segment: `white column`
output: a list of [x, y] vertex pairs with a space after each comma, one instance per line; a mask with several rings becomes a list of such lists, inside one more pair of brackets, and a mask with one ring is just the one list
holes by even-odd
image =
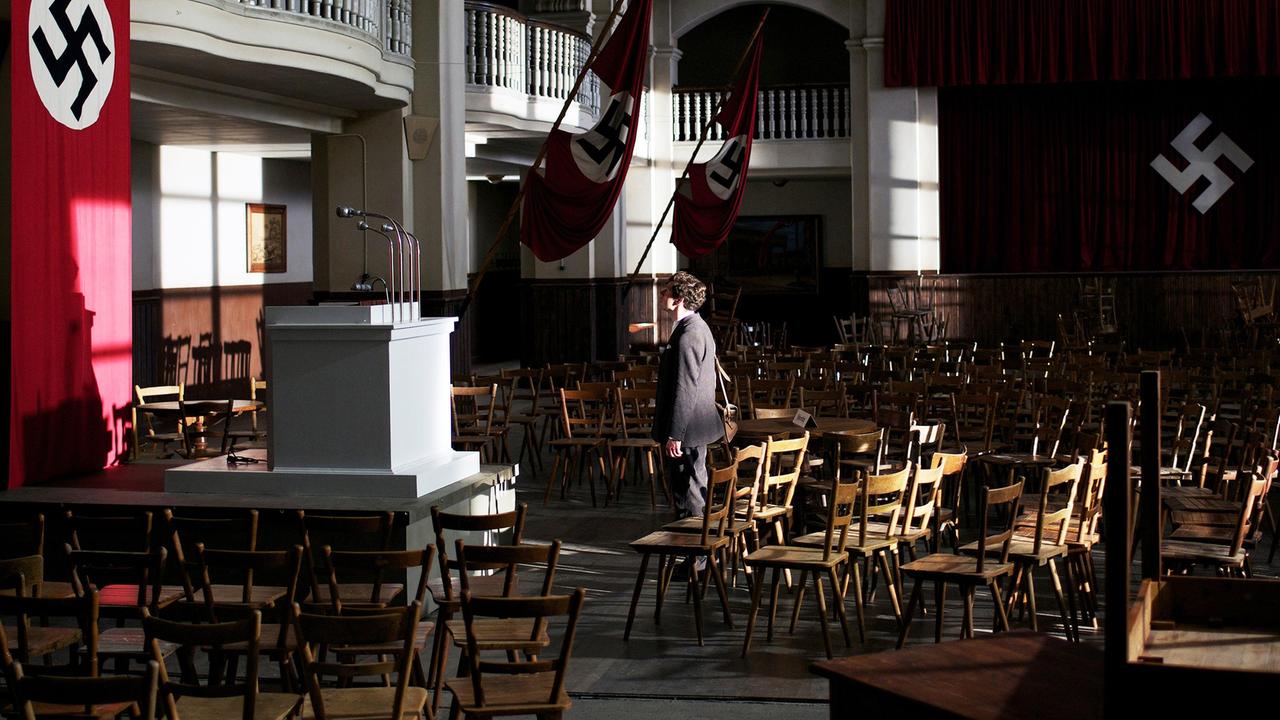
[[[886, 88], [883, 83], [883, 0], [869, 0], [867, 7], [867, 35], [850, 43], [854, 114], [854, 204], [855, 238], [867, 238], [867, 253], [865, 262], [855, 240], [855, 267], [878, 271], [936, 271], [938, 262], [938, 200], [937, 93], [933, 88]], [[859, 156], [859, 138], [865, 138], [865, 175], [867, 203], [864, 234], [857, 198], [864, 173]], [[859, 114], [860, 100], [865, 101]]]
[[458, 31], [464, 27], [463, 3], [452, 0], [416, 0], [413, 17], [413, 57], [416, 62], [412, 112], [436, 126], [425, 159], [407, 162], [414, 190], [412, 202], [413, 227], [422, 245], [422, 275], [424, 289], [428, 291], [456, 290], [466, 288], [471, 259], [470, 246], [467, 236], [467, 194], [465, 184], [464, 122], [464, 34]]

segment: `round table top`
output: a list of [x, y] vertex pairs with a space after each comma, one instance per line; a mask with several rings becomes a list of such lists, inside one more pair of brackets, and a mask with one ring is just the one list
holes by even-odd
[[997, 465], [1018, 466], [1048, 466], [1056, 463], [1057, 459], [1050, 455], [1023, 453], [990, 453], [977, 456], [975, 461]]
[[[137, 404], [137, 409], [148, 412], [179, 412], [181, 408], [179, 401], [159, 401]], [[263, 409], [265, 405], [262, 401], [245, 399], [234, 399], [231, 412], [238, 413]], [[209, 399], [205, 400], [189, 400], [185, 402], [188, 408], [204, 406], [215, 403], [226, 403], [228, 399]]]
[[[807, 430], [791, 422], [790, 418], [778, 419], [746, 419], [739, 421], [738, 432], [740, 436], [745, 435], [759, 438], [767, 436], [800, 434]], [[858, 434], [876, 431], [877, 426], [873, 420], [851, 418], [815, 418], [816, 427], [808, 428], [808, 432], [813, 436], [820, 436], [826, 433], [841, 433]]]

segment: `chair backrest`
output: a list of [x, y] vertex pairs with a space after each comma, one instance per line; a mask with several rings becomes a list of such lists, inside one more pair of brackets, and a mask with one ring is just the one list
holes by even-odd
[[968, 455], [964, 452], [952, 453], [938, 452], [933, 455], [931, 468], [942, 469], [942, 487], [939, 493], [939, 505], [954, 510], [958, 510], [963, 489], [963, 474], [967, 463]]
[[77, 595], [82, 596], [92, 588], [100, 590], [110, 585], [120, 585], [136, 587], [136, 594], [131, 605], [115, 604], [110, 605], [111, 616], [138, 617], [145, 607], [155, 614], [158, 610], [162, 582], [168, 554], [166, 549], [161, 547], [149, 552], [137, 552], [98, 550], [76, 550], [67, 545], [66, 551], [72, 567], [72, 580]]
[[[287, 613], [295, 599], [301, 571], [303, 550], [301, 546], [296, 545], [286, 550], [226, 550], [209, 548], [199, 543], [196, 548], [196, 555], [199, 563], [200, 599], [208, 619], [216, 623], [220, 618], [220, 613], [227, 607], [239, 606], [245, 608], [253, 607], [253, 593], [255, 578], [265, 575], [275, 582], [282, 582], [286, 594], [275, 603], [282, 613]], [[224, 599], [215, 603], [212, 586], [221, 576], [234, 577], [242, 587], [241, 596], [238, 602]], [[280, 622], [287, 623], [287, 617], [282, 617]]]
[[847, 417], [847, 399], [845, 389], [843, 385], [838, 384], [831, 389], [821, 390], [812, 390], [802, 387], [800, 391], [800, 406], [806, 408], [812, 408], [812, 412], [815, 417]]
[[[987, 560], [987, 548], [999, 545], [1001, 549], [999, 563], [1007, 562], [1017, 513], [1015, 512], [1023, 490], [1023, 481], [1019, 480], [1011, 485], [999, 488], [981, 487], [979, 494], [979, 530], [977, 556], [977, 570], [981, 573]], [[993, 525], [992, 517], [993, 513], [996, 518]]]
[[603, 389], [589, 390], [571, 390], [561, 388], [559, 392], [561, 407], [561, 422], [565, 438], [574, 438], [599, 437], [603, 435], [611, 419], [609, 415], [609, 392]]
[[1073, 541], [1079, 543], [1091, 542], [1097, 531], [1102, 514], [1102, 503], [1105, 490], [1107, 467], [1106, 452], [1095, 451], [1083, 467], [1077, 504], [1077, 515], [1079, 519], [1077, 526], [1077, 532]]
[[425, 603], [426, 588], [435, 552], [434, 546], [428, 545], [420, 550], [340, 551], [326, 545], [323, 549], [331, 605], [335, 613], [342, 613], [344, 607], [361, 608], [378, 608], [386, 605], [378, 591], [374, 590], [367, 601], [354, 601], [342, 602], [340, 588], [340, 576], [358, 571], [365, 576], [371, 568], [380, 579], [388, 574], [398, 576], [411, 568], [419, 568], [418, 581], [412, 600], [421, 606]]
[[541, 390], [544, 370], [539, 368], [520, 368], [516, 369], [504, 369], [500, 371], [501, 376], [511, 380], [511, 393], [509, 399], [512, 403], [516, 401], [526, 401], [530, 403], [532, 409], [536, 407]]
[[21, 663], [15, 663], [13, 672], [15, 705], [20, 709], [27, 720], [36, 720], [35, 703], [93, 706], [122, 703], [133, 703], [138, 711], [132, 715], [137, 720], [154, 720], [159, 671], [158, 663], [149, 660], [143, 675], [137, 676], [73, 677], [50, 675], [27, 675]]
[[617, 388], [615, 404], [617, 414], [617, 425], [624, 439], [634, 438], [641, 439], [648, 438], [656, 407], [656, 388], [635, 389]]
[[1242, 485], [1243, 491], [1241, 508], [1235, 531], [1233, 535], [1230, 551], [1231, 556], [1239, 553], [1246, 541], [1251, 539], [1253, 532], [1265, 509], [1266, 493], [1270, 483], [1270, 476], [1264, 472], [1252, 472], [1246, 474], [1246, 478]]
[[[304, 577], [309, 581], [310, 593], [315, 594], [318, 588], [327, 587], [327, 582], [317, 570], [323, 567], [320, 551], [325, 545], [344, 550], [354, 549], [385, 550], [389, 548], [395, 524], [395, 516], [391, 511], [375, 514], [343, 516], [310, 514], [298, 509], [296, 515], [298, 526], [298, 543], [303, 547]], [[374, 593], [380, 592], [383, 579], [375, 572], [372, 579]]]
[[[1045, 542], [1055, 545], [1062, 545], [1066, 543], [1071, 519], [1084, 464], [1082, 460], [1056, 470], [1045, 468], [1042, 474], [1042, 483], [1036, 520], [1033, 553], [1039, 553]], [[1064, 499], [1063, 506], [1053, 512], [1049, 510], [1052, 496]]]
[[[148, 648], [154, 661], [159, 667], [159, 694], [169, 718], [181, 718], [177, 700], [182, 697], [217, 698], [243, 697], [241, 720], [254, 720], [259, 683], [259, 647], [261, 632], [261, 612], [251, 611], [244, 620], [218, 623], [195, 623], [181, 622], [144, 615], [142, 623]], [[177, 644], [184, 652], [208, 651], [215, 662], [222, 657], [223, 649], [228, 645], [243, 643], [241, 650], [246, 658], [244, 672], [233, 677], [223, 677], [221, 682], [200, 684], [196, 673], [184, 673], [185, 677], [172, 680], [165, 667], [161, 642]]]
[[150, 549], [152, 542], [153, 516], [150, 511], [126, 515], [100, 516], [67, 510], [64, 519], [67, 531], [67, 543], [74, 549], [90, 548], [100, 550], [144, 551]]
[[779, 379], [757, 379], [748, 377], [745, 385], [747, 392], [748, 406], [754, 418], [757, 408], [785, 408], [791, 406], [794, 387], [794, 378]]
[[795, 408], [785, 407], [777, 408], [771, 407], [755, 406], [752, 413], [754, 419], [790, 419], [795, 417], [797, 411]]
[[884, 429], [879, 429], [866, 433], [831, 433], [824, 435], [830, 448], [835, 452], [831, 460], [836, 466], [836, 474], [847, 479], [851, 477], [877, 473], [883, 461], [883, 447]]
[[[572, 653], [577, 623], [585, 597], [585, 589], [579, 587], [570, 595], [527, 597], [476, 597], [465, 593], [462, 604], [468, 650], [466, 654], [475, 704], [483, 709], [488, 703], [485, 688], [485, 677], [491, 673], [508, 677], [515, 675], [526, 678], [547, 673], [554, 674], [546, 697], [531, 692], [527, 702], [534, 707], [556, 704], [564, 691], [569, 660]], [[476, 631], [477, 620], [491, 618], [533, 619], [533, 625], [541, 627], [551, 624], [551, 619], [565, 617], [565, 623], [557, 656], [552, 660], [541, 654], [537, 659], [521, 659], [502, 661], [483, 659]], [[511, 698], [504, 698], [504, 711], [516, 709], [507, 706]]]
[[259, 518], [257, 510], [233, 511], [216, 517], [193, 517], [179, 516], [169, 509], [164, 509], [165, 526], [168, 531], [168, 545], [173, 562], [180, 574], [187, 600], [193, 600], [198, 588], [192, 580], [188, 571], [189, 555], [194, 559], [195, 545], [200, 544], [209, 548], [255, 550], [257, 539]]
[[734, 501], [737, 496], [737, 483], [738, 463], [736, 457], [731, 464], [722, 468], [712, 468], [708, 481], [707, 500], [702, 518], [700, 541], [704, 546], [713, 539], [727, 536], [733, 514]]
[[496, 399], [497, 387], [495, 383], [478, 387], [462, 387], [454, 385], [451, 389], [453, 431], [455, 435], [463, 434], [473, 422], [481, 433], [488, 432], [493, 422], [495, 408], [497, 404]]
[[1202, 440], [1201, 435], [1205, 428], [1206, 409], [1204, 405], [1193, 403], [1188, 403], [1183, 406], [1178, 414], [1170, 447], [1171, 451], [1170, 465], [1183, 471], [1189, 471], [1193, 460], [1196, 456], [1198, 447]]
[[543, 576], [538, 590], [531, 595], [546, 595], [550, 593], [554, 582], [561, 545], [558, 539], [547, 545], [530, 544], [508, 545], [467, 545], [460, 538], [455, 545], [455, 554], [458, 559], [457, 566], [462, 593], [475, 593], [470, 584], [472, 573], [491, 572], [501, 573], [503, 578], [502, 597], [520, 596], [518, 566], [542, 566]]
[[861, 478], [856, 478], [851, 481], [843, 480], [837, 476], [833, 476], [830, 481], [827, 518], [823, 546], [823, 561], [830, 560], [833, 554], [842, 555], [846, 552], [849, 531], [862, 483]]
[[764, 470], [765, 443], [736, 448], [732, 460], [737, 467], [737, 485], [734, 493], [733, 510], [749, 525], [753, 521], [757, 505], [757, 496]]
[[913, 466], [908, 462], [904, 468], [896, 472], [885, 474], [869, 474], [861, 485], [857, 520], [859, 524], [859, 536], [865, 542], [868, 537], [868, 524], [872, 518], [886, 517], [886, 526], [885, 537], [891, 536], [896, 532]]
[[805, 467], [805, 461], [810, 435], [806, 431], [801, 437], [789, 439], [777, 439], [771, 436], [766, 441], [764, 465], [758, 499], [759, 503], [771, 503], [790, 508], [798, 480]]
[[[302, 668], [303, 686], [307, 689], [316, 720], [325, 720], [327, 716], [321, 689], [321, 677], [332, 676], [339, 679], [345, 687], [356, 677], [383, 676], [394, 673], [397, 677], [392, 707], [387, 709], [386, 717], [403, 718], [411, 665], [416, 658], [413, 648], [421, 608], [416, 601], [404, 607], [390, 607], [376, 614], [338, 615], [303, 613], [300, 607], [294, 607], [294, 627]], [[400, 643], [399, 651], [389, 656], [378, 655], [374, 660], [363, 660], [336, 651], [340, 646], [358, 644], [362, 645]], [[383, 708], [367, 708], [370, 714], [383, 715]]]
[[926, 468], [916, 464], [909, 488], [903, 514], [902, 527], [903, 534], [928, 528], [938, 505], [944, 472], [944, 467], [935, 465], [934, 467]]
[[[45, 516], [41, 513], [37, 513], [28, 520], [17, 520], [0, 522], [0, 559], [5, 559], [35, 555], [43, 555], [45, 532]], [[38, 578], [33, 582], [40, 582], [43, 578]]]
[[450, 577], [451, 568], [454, 563], [447, 555], [447, 549], [453, 541], [445, 534], [472, 533], [484, 533], [485, 537], [471, 544], [485, 544], [485, 540], [497, 544], [521, 544], [528, 505], [521, 502], [514, 511], [490, 514], [467, 515], [444, 512], [438, 505], [431, 507], [432, 522], [436, 538], [435, 548], [438, 554], [439, 572], [445, 599], [451, 601], [457, 600]]

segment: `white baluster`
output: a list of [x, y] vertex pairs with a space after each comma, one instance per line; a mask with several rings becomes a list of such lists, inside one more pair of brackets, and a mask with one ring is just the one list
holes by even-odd
[[791, 137], [794, 139], [800, 137], [799, 113], [797, 107], [797, 95], [796, 90], [792, 89], [788, 91], [790, 110], [790, 117]]
[[844, 129], [843, 136], [847, 137], [851, 136], [850, 127], [850, 115], [849, 100], [850, 102], [849, 88], [845, 87], [840, 90], [842, 98], [842, 110], [840, 119]]
[[816, 90], [812, 88], [807, 88], [802, 90], [802, 94], [804, 103], [804, 114], [805, 138], [811, 138], [816, 137], [815, 129], [816, 101]]
[[565, 77], [569, 63], [567, 58], [568, 50], [566, 41], [567, 37], [564, 32], [554, 32], [555, 42], [555, 55], [556, 59], [555, 90], [554, 97], [561, 100], [565, 97], [569, 88], [565, 81]]

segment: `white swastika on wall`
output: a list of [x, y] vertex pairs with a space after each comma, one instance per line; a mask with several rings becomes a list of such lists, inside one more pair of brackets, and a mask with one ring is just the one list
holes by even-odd
[[1221, 133], [1202, 150], [1196, 147], [1195, 142], [1212, 123], [1202, 112], [1195, 117], [1177, 136], [1170, 144], [1187, 160], [1188, 166], [1180, 172], [1160, 153], [1149, 165], [1182, 195], [1201, 177], [1206, 178], [1210, 184], [1192, 204], [1202, 214], [1206, 213], [1235, 183], [1216, 163], [1218, 157], [1226, 157], [1243, 173], [1253, 165], [1253, 159], [1225, 134]]

